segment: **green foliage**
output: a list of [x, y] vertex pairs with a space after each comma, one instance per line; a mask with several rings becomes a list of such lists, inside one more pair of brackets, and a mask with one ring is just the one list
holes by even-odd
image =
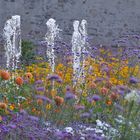
[[35, 47], [32, 42], [28, 41], [22, 41], [22, 53], [21, 60], [23, 64], [28, 65], [34, 62], [35, 58]]

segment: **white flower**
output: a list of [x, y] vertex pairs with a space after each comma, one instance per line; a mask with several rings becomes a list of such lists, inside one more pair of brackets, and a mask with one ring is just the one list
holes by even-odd
[[138, 103], [140, 100], [140, 94], [139, 96], [138, 91], [134, 90], [133, 89], [130, 93], [125, 96], [125, 99], [130, 102], [133, 101]]
[[73, 135], [74, 135], [74, 131], [72, 127], [67, 127], [66, 126], [65, 131], [72, 134]]
[[22, 96], [18, 96], [17, 99], [20, 100], [26, 100], [26, 98]]

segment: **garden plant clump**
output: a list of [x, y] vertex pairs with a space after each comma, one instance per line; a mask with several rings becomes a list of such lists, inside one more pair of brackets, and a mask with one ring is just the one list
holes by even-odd
[[[55, 47], [55, 53], [59, 56], [56, 62], [55, 72], [53, 74], [47, 59], [42, 55], [43, 51], [43, 43], [40, 51], [36, 57], [33, 56], [34, 60], [34, 64], [28, 63], [28, 59], [25, 55], [27, 64], [22, 65], [22, 67], [14, 71], [9, 71], [5, 69], [1, 69], [0, 74], [0, 140], [25, 140], [27, 139], [38, 140], [104, 140], [108, 139], [113, 140], [139, 140], [140, 136], [140, 60], [140, 48], [118, 47], [120, 48], [107, 47], [109, 48], [101, 47], [91, 47], [91, 53], [86, 56], [84, 68], [85, 73], [84, 82], [82, 76], [77, 80], [76, 84], [73, 84], [73, 57], [68, 44], [57, 42], [58, 43]], [[31, 54], [26, 52], [23, 54]], [[25, 45], [29, 43], [24, 43]]]

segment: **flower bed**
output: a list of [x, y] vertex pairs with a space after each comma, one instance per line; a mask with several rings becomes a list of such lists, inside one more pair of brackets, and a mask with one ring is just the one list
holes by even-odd
[[[106, 50], [102, 48], [97, 50], [99, 52], [93, 57], [87, 57], [85, 63], [85, 72], [84, 83], [82, 78], [77, 81], [76, 85], [73, 85], [73, 79], [72, 59], [71, 55], [66, 55], [62, 64], [58, 62], [55, 69], [55, 73], [52, 73], [48, 63], [41, 57], [37, 57], [39, 62], [22, 68], [13, 72], [4, 70], [1, 70], [0, 75], [0, 133], [0, 137], [3, 139], [47, 139], [72, 139], [76, 140], [93, 139], [139, 139], [140, 135], [140, 119], [139, 117], [140, 113], [139, 109], [140, 105], [140, 76], [139, 53], [135, 53], [136, 49], [133, 50], [133, 52], [125, 54], [121, 49], [116, 53], [108, 49]], [[140, 53], [139, 49], [136, 50]]]

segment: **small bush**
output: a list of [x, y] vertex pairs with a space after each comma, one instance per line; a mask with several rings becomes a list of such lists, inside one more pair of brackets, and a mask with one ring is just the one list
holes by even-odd
[[28, 65], [34, 62], [35, 58], [35, 47], [32, 42], [28, 41], [22, 41], [22, 53], [21, 60], [23, 64]]

